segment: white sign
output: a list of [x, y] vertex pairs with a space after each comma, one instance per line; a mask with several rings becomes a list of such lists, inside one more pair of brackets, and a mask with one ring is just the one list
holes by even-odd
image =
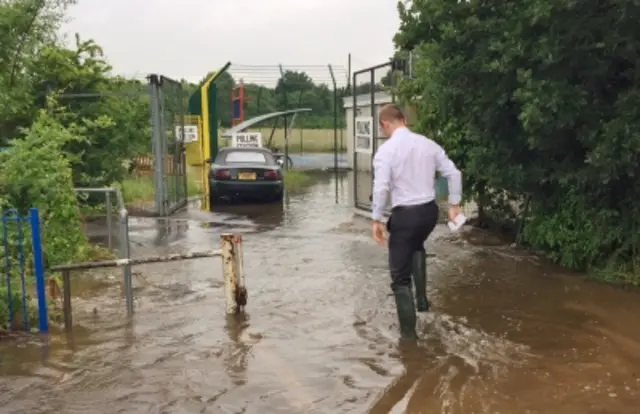
[[262, 148], [262, 134], [258, 132], [254, 132], [252, 133], [237, 133], [232, 136], [232, 142], [230, 146], [240, 148]]
[[379, 122], [377, 124], [377, 138], [379, 143], [381, 141], [379, 140], [384, 140], [388, 138], [386, 134], [382, 128]]
[[182, 141], [184, 143], [198, 142], [199, 133], [197, 125], [184, 125], [185, 134], [182, 133], [182, 126], [175, 126], [175, 135], [178, 141]]
[[373, 154], [373, 136], [374, 129], [372, 117], [355, 117], [355, 125], [354, 148], [357, 153]]

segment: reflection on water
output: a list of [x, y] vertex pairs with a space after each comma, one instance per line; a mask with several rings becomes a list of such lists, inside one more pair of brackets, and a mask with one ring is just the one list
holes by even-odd
[[[428, 349], [410, 344], [400, 344], [398, 348], [398, 353], [397, 358], [402, 365], [404, 372], [392, 381], [374, 403], [369, 412], [372, 414], [386, 414], [394, 412], [405, 412], [411, 399], [411, 395], [416, 394], [416, 389], [421, 375], [423, 371], [429, 369], [428, 361], [434, 361], [428, 357], [430, 353]], [[437, 412], [438, 407], [430, 407], [430, 411]], [[428, 407], [419, 406], [418, 409], [423, 410]], [[420, 393], [423, 395], [427, 393]]]
[[224, 361], [225, 370], [234, 384], [238, 386], [244, 385], [247, 381], [246, 374], [250, 356], [251, 344], [247, 343], [242, 337], [243, 332], [249, 327], [249, 318], [247, 314], [241, 315], [227, 315], [227, 322], [225, 329], [229, 337], [230, 341]]
[[368, 222], [355, 218], [347, 204], [348, 183], [337, 188], [340, 203], [336, 205], [333, 176], [323, 176], [310, 190], [289, 195], [282, 204], [216, 206], [214, 213], [193, 209], [167, 219], [136, 218], [130, 223], [134, 256], [217, 248], [221, 232], [245, 233], [244, 264], [249, 292], [248, 315], [226, 317], [220, 259], [205, 259], [135, 267], [135, 319], [127, 323], [119, 271], [79, 276], [74, 281], [74, 321], [78, 324], [72, 338], [53, 334], [45, 347], [39, 340], [0, 343], [0, 402], [3, 413], [90, 413], [139, 412], [170, 413], [508, 413], [633, 413], [640, 402], [640, 332], [634, 327], [640, 308], [638, 294], [584, 281], [478, 230], [454, 237], [440, 225], [426, 247], [436, 255], [428, 263], [429, 293], [435, 312], [419, 317], [420, 342], [414, 347], [397, 344], [397, 321], [388, 282], [386, 252], [371, 241]]
[[229, 221], [241, 219], [248, 220], [254, 225], [258, 226], [260, 231], [265, 231], [277, 228], [284, 223], [285, 210], [283, 202], [275, 202], [277, 203], [253, 204], [222, 204], [214, 206], [213, 210], [215, 214], [224, 216], [226, 221]]
[[160, 219], [156, 223], [157, 234], [153, 242], [153, 246], [163, 246], [168, 245], [180, 239], [184, 238], [189, 228], [189, 223], [185, 221]]

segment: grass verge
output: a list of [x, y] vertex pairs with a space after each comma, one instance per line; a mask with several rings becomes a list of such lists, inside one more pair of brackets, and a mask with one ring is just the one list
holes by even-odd
[[[143, 176], [132, 176], [124, 179], [120, 184], [120, 185], [125, 203], [130, 203], [142, 201], [150, 201], [155, 199], [155, 188], [152, 176], [148, 175]], [[199, 176], [195, 171], [187, 171], [187, 194], [189, 197], [203, 194], [203, 187], [200, 181], [198, 180]], [[173, 184], [170, 179], [167, 185], [171, 186]]]
[[[155, 190], [152, 177], [148, 176], [133, 177], [133, 176], [123, 180], [120, 184], [124, 199], [127, 204], [154, 200], [155, 194]], [[313, 183], [313, 178], [306, 172], [294, 170], [289, 170], [284, 173], [284, 179], [285, 187], [290, 191], [294, 191], [302, 189]], [[187, 186], [189, 196], [203, 195], [203, 187], [198, 179], [200, 175], [195, 172], [189, 171]]]
[[293, 170], [289, 170], [284, 173], [284, 183], [287, 190], [291, 191], [295, 191], [306, 187], [312, 184], [313, 180], [307, 173], [300, 171]]
[[630, 262], [621, 264], [611, 264], [600, 269], [593, 269], [588, 272], [588, 278], [597, 281], [620, 286], [629, 286], [640, 287], [640, 258], [633, 258]]
[[[289, 152], [294, 153], [308, 152], [309, 153], [324, 153], [333, 152], [334, 148], [334, 129], [302, 129], [294, 128], [289, 137]], [[280, 128], [275, 130], [271, 144], [272, 147], [278, 147], [280, 151], [284, 151], [284, 130]], [[346, 152], [348, 135], [346, 130], [338, 130], [338, 144], [339, 152]], [[263, 145], [267, 146], [271, 132], [271, 128], [257, 128], [251, 131], [262, 132]], [[230, 139], [219, 137], [218, 142], [221, 147], [231, 145]]]

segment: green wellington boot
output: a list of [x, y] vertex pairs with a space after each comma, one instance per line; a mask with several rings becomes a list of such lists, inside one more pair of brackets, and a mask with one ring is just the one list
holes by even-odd
[[417, 320], [412, 291], [410, 286], [401, 286], [394, 289], [394, 294], [400, 327], [401, 337], [403, 339], [417, 339], [416, 328], [416, 324]]
[[415, 288], [416, 302], [416, 308], [418, 312], [428, 312], [430, 307], [427, 299], [426, 292], [426, 255], [424, 251], [419, 251], [414, 253], [413, 258], [413, 279]]

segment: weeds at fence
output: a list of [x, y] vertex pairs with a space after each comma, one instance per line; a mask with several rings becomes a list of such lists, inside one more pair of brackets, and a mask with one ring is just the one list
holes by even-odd
[[[42, 111], [35, 122], [22, 138], [13, 140], [10, 150], [0, 154], [0, 182], [3, 188], [0, 194], [0, 214], [7, 214], [12, 209], [24, 216], [32, 206], [37, 206], [41, 220], [41, 232], [44, 254], [44, 266], [87, 259], [92, 257], [96, 250], [83, 233], [78, 200], [73, 185], [73, 173], [70, 162], [63, 149], [66, 145], [83, 138], [66, 129], [47, 112]], [[11, 322], [22, 323], [26, 320], [28, 325], [37, 326], [32, 319], [34, 294], [33, 253], [30, 241], [31, 231], [28, 225], [23, 226], [24, 233], [20, 235], [15, 220], [4, 223], [6, 237], [1, 256], [4, 294], [0, 294], [0, 309], [8, 313], [0, 321], [0, 327], [6, 327]], [[17, 292], [22, 303], [22, 271], [20, 263], [24, 263], [24, 275], [27, 309], [25, 318], [23, 307], [14, 308], [22, 313], [14, 312], [13, 321], [9, 321], [9, 303], [13, 303]], [[50, 309], [49, 319], [55, 318], [55, 309]], [[8, 281], [11, 281], [12, 293], [8, 292]], [[22, 243], [23, 251], [19, 250]]]
[[313, 180], [307, 173], [299, 171], [293, 170], [289, 170], [284, 173], [284, 180], [285, 188], [290, 191], [296, 191], [306, 187], [311, 184]]
[[[289, 153], [328, 153], [334, 151], [334, 133], [333, 129], [294, 129], [289, 137]], [[271, 144], [272, 147], [276, 147], [283, 151], [285, 146], [284, 139], [284, 129], [276, 129]], [[271, 132], [271, 128], [256, 128], [255, 131], [262, 133], [263, 145], [267, 145]], [[346, 142], [347, 132], [343, 130], [338, 132], [343, 134], [343, 139], [338, 142], [339, 147], [338, 152], [346, 152]], [[227, 138], [218, 137], [218, 144], [220, 147], [231, 146], [231, 140]]]
[[[155, 199], [155, 188], [152, 175], [131, 175], [118, 184], [122, 191], [124, 199], [127, 204], [132, 203], [150, 201]], [[187, 178], [187, 194], [191, 197], [203, 194], [203, 188], [202, 184], [199, 180], [200, 175], [194, 169], [188, 169]]]

